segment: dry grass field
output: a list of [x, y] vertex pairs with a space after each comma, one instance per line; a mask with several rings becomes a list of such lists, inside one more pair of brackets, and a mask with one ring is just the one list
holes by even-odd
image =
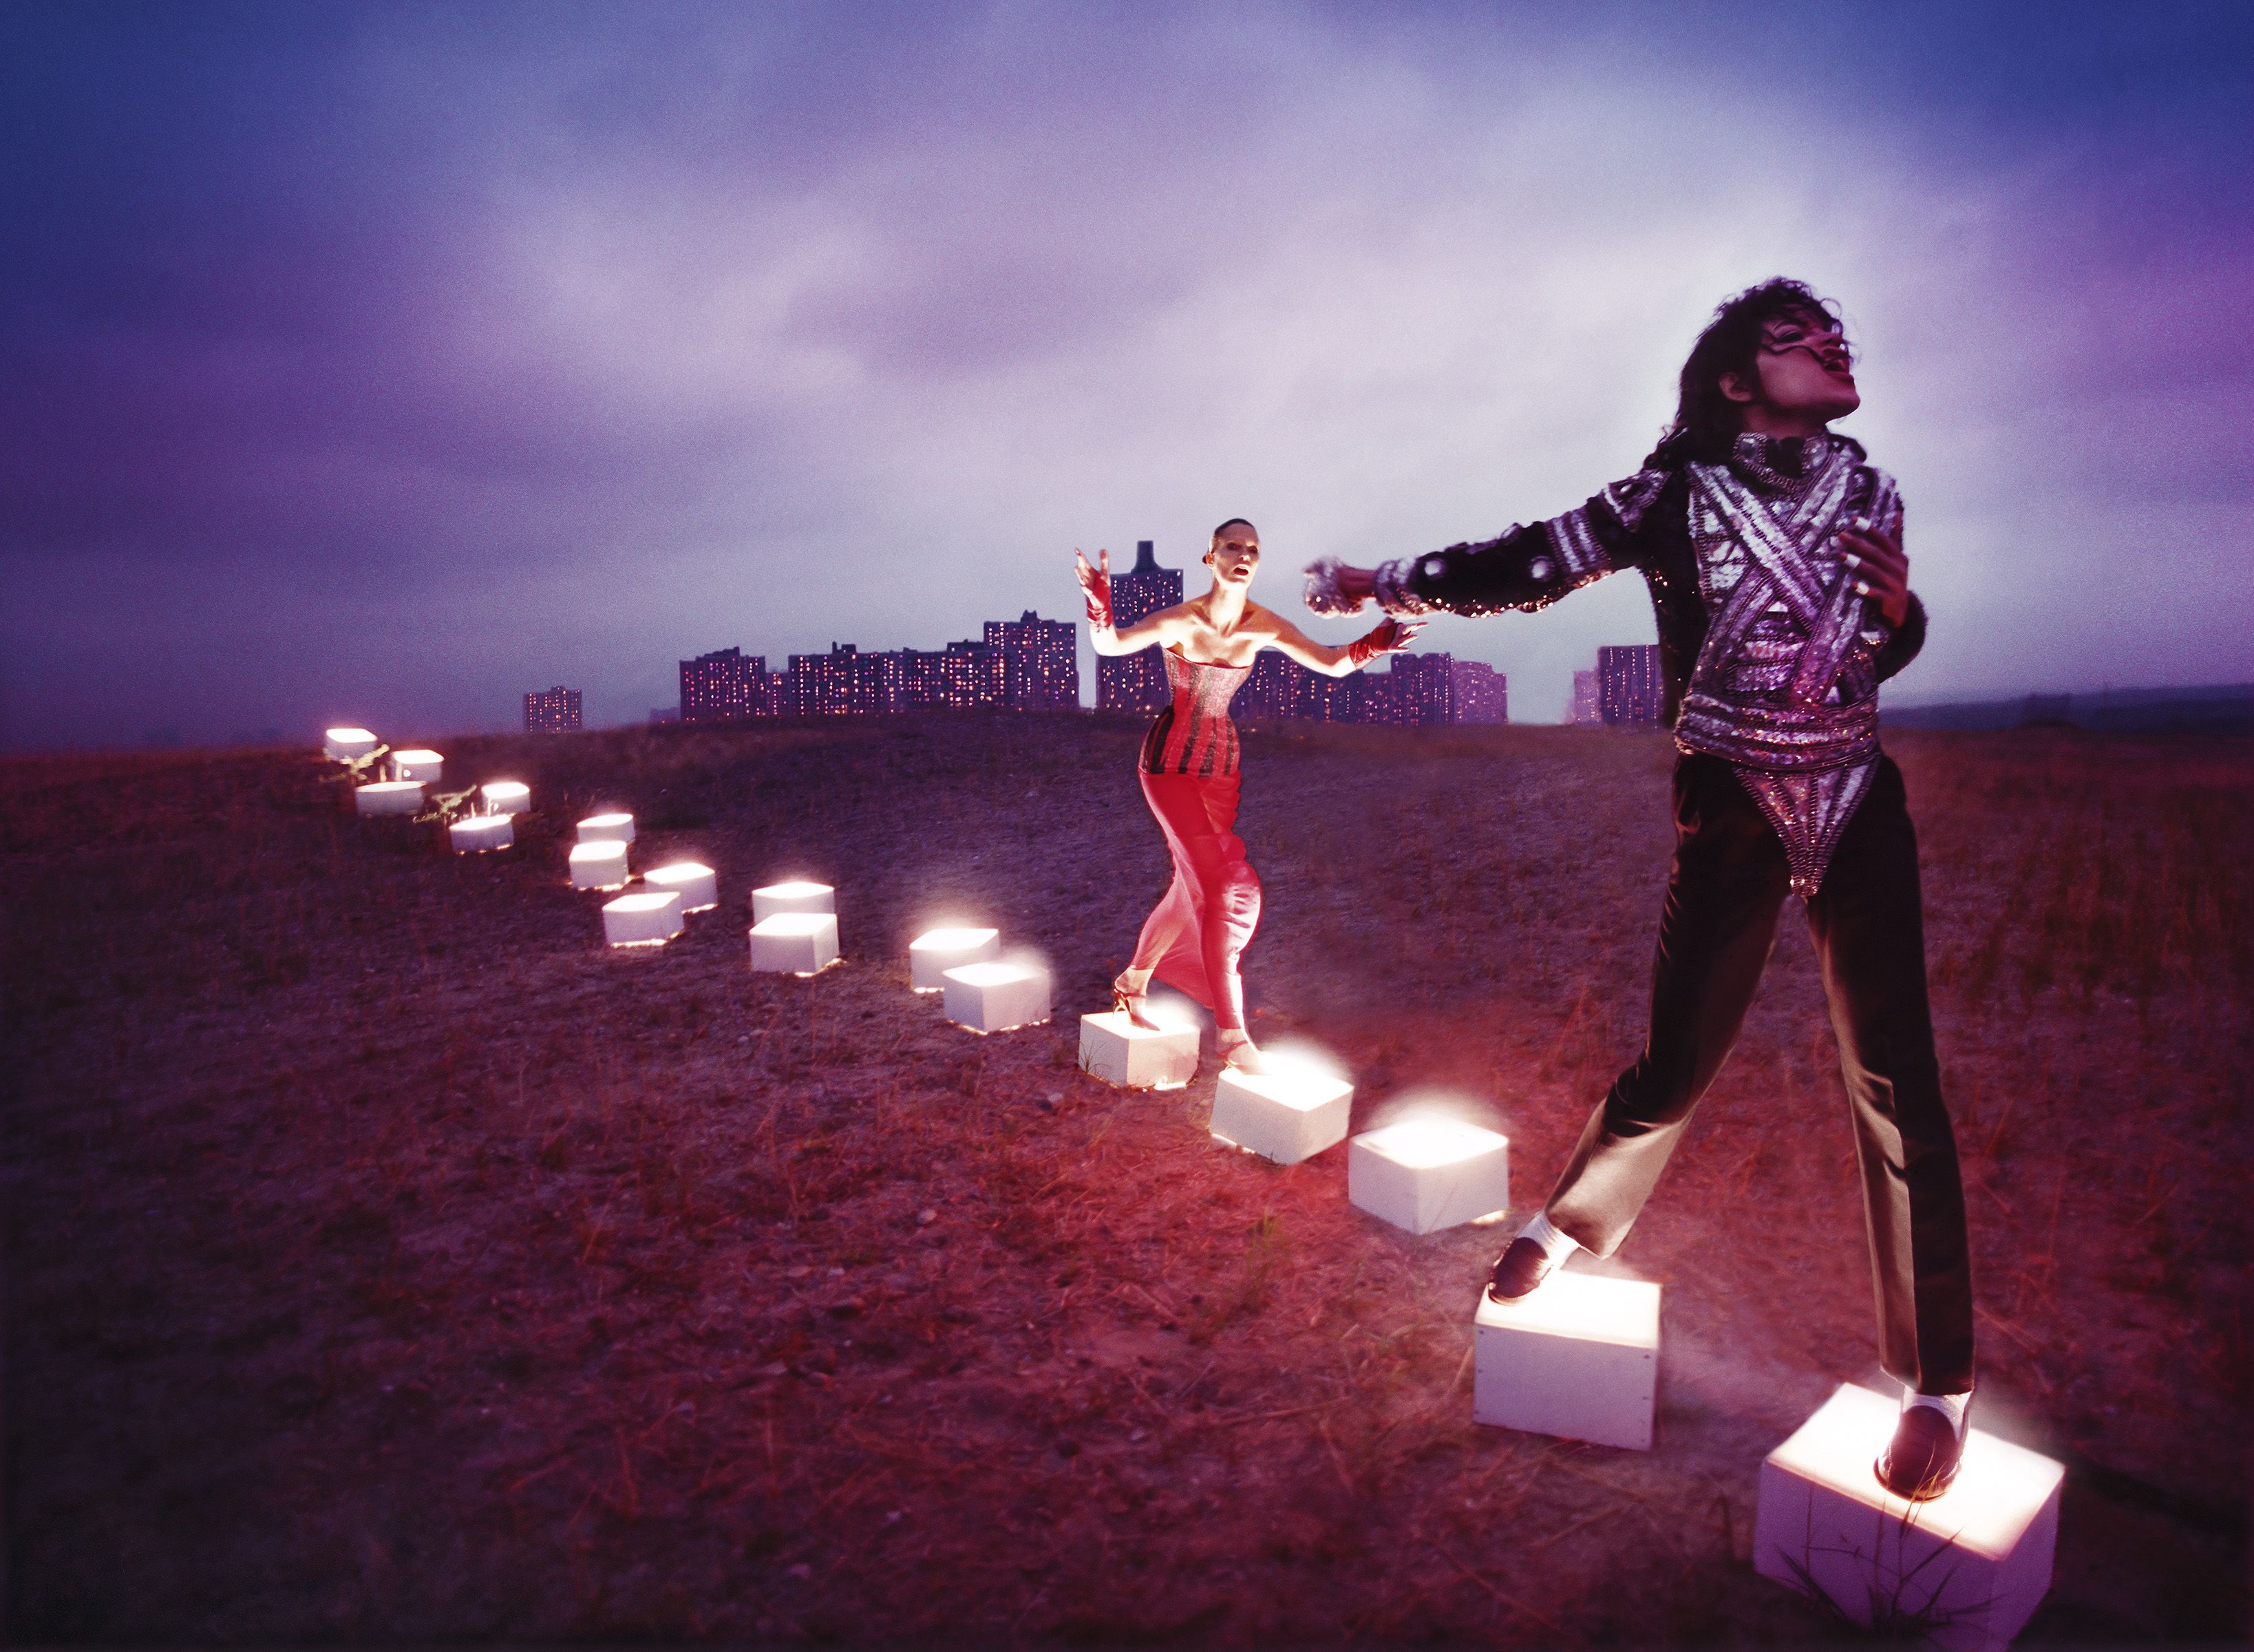
[[[445, 740], [450, 779], [525, 778], [540, 808], [505, 857], [454, 860], [426, 833], [356, 822], [308, 752], [38, 758], [4, 763], [7, 1634], [37, 1642], [637, 1640], [1203, 1644], [1809, 1642], [1843, 1631], [1748, 1566], [1757, 1464], [1839, 1381], [1877, 1375], [1852, 1149], [1819, 985], [1795, 905], [1745, 1037], [1620, 1264], [1668, 1286], [1658, 1445], [1628, 1453], [1474, 1426], [1468, 1320], [1497, 1229], [1410, 1237], [1347, 1204], [1342, 1151], [1288, 1170], [1214, 1145], [1203, 1127], [1214, 1068], [1175, 1094], [1116, 1093], [1074, 1071], [1074, 1017], [1103, 1000], [1165, 866], [1132, 778], [1135, 725], [1085, 717]], [[2254, 754], [2247, 742], [2031, 733], [1890, 736], [1921, 824], [1941, 1051], [1969, 1177], [1984, 1370], [1978, 1420], [2068, 1463], [2057, 1580], [2028, 1641], [2234, 1640], [2245, 1631], [2246, 1095]], [[1664, 739], [1577, 730], [1252, 732], [1242, 827], [1269, 900], [1247, 967], [1263, 1034], [1321, 1043], [1355, 1075], [1359, 1121], [1411, 1087], [1446, 1085], [1490, 1102], [1513, 1139], [1515, 1209], [1538, 1200], [1604, 1083], [1636, 1050], [1669, 835]], [[638, 813], [642, 866], [678, 850], [720, 869], [724, 903], [660, 951], [606, 952], [594, 897], [564, 886], [569, 822], [604, 803]], [[936, 916], [983, 916], [1054, 962], [1056, 1024], [981, 1040], [906, 990], [906, 940]], [[795, 872], [837, 884], [846, 964], [806, 982], [748, 971], [742, 904], [752, 884]]]

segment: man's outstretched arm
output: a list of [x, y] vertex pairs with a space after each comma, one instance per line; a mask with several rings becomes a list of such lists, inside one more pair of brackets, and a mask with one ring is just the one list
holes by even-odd
[[1605, 574], [1644, 563], [1643, 528], [1671, 486], [1680, 486], [1676, 472], [1647, 470], [1611, 486], [1573, 511], [1546, 522], [1512, 528], [1493, 540], [1466, 542], [1368, 569], [1333, 566], [1316, 573], [1315, 587], [1326, 583], [1339, 609], [1349, 612], [1371, 597], [1393, 615], [1408, 616], [1439, 610], [1465, 614], [1538, 609]]

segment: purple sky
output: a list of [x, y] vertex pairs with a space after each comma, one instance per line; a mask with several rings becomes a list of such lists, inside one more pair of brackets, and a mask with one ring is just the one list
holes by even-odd
[[[508, 725], [524, 689], [569, 682], [602, 722], [670, 702], [684, 654], [938, 645], [1026, 608], [1075, 615], [1069, 550], [1156, 539], [1163, 562], [1190, 565], [1221, 517], [1252, 516], [1270, 553], [1258, 595], [1297, 612], [1297, 568], [1318, 554], [1375, 561], [1557, 513], [1636, 465], [1667, 416], [1683, 353], [1719, 297], [1776, 272], [1836, 293], [1865, 354], [1866, 410], [1845, 424], [1900, 481], [1932, 638], [1898, 701], [2254, 678], [2254, 361], [2250, 16], [2244, 6], [1834, 5], [1814, 24], [1747, 38], [1746, 7], [941, 6], [17, 4], [0, 14], [0, 740], [18, 748], [364, 723], [404, 734]], [[1624, 578], [1536, 615], [1436, 624], [1425, 643], [1506, 668], [1520, 719], [1552, 720], [1598, 644], [1651, 637], [1642, 582]]]

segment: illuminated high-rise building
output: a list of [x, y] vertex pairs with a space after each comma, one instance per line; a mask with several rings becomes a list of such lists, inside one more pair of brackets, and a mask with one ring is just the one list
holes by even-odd
[[989, 621], [984, 626], [984, 645], [999, 654], [1002, 663], [1001, 704], [1012, 710], [1077, 709], [1079, 703], [1077, 626], [1070, 621], [1042, 620], [1028, 609], [1017, 622]]
[[1601, 647], [1597, 668], [1599, 709], [1602, 721], [1608, 725], [1658, 726], [1663, 703], [1663, 682], [1657, 644]]
[[937, 706], [955, 710], [993, 709], [1003, 704], [1004, 660], [1000, 651], [980, 640], [965, 640], [949, 643], [939, 661]]
[[773, 713], [764, 657], [743, 655], [739, 648], [732, 648], [680, 662], [680, 718], [684, 723], [727, 720]]
[[1601, 722], [1599, 700], [1598, 673], [1593, 669], [1576, 670], [1573, 674], [1573, 692], [1568, 722], [1576, 724], [1591, 724]]
[[582, 726], [581, 691], [557, 684], [542, 692], [528, 692], [523, 696], [525, 732], [564, 732], [578, 731]]
[[1381, 676], [1389, 684], [1385, 715], [1368, 719], [1408, 726], [1441, 726], [1457, 721], [1454, 692], [1454, 660], [1446, 653], [1428, 654], [1396, 654], [1390, 656], [1389, 669]]
[[898, 662], [897, 707], [902, 710], [915, 710], [936, 708], [942, 704], [942, 690], [943, 651], [903, 648], [893, 656]]
[[[1098, 709], [1123, 710], [1153, 710], [1168, 704], [1170, 697], [1163, 662], [1155, 648], [1124, 655], [1096, 658]], [[1138, 541], [1136, 561], [1132, 568], [1110, 578], [1114, 626], [1122, 629], [1164, 608], [1180, 604], [1183, 599], [1183, 574], [1181, 570], [1164, 568], [1155, 562], [1153, 541]]]
[[1452, 662], [1453, 720], [1460, 724], [1498, 724], [1508, 723], [1507, 676], [1484, 662], [1458, 661]]
[[1306, 679], [1312, 674], [1275, 649], [1264, 649], [1255, 659], [1250, 676], [1232, 704], [1232, 715], [1236, 720], [1256, 719], [1279, 720], [1298, 716]]

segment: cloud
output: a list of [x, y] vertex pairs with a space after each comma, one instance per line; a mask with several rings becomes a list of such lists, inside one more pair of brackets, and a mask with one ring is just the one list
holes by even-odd
[[[1937, 10], [1858, 46], [1737, 35], [1734, 11], [1621, 7], [1569, 25], [1542, 11], [996, 9], [980, 12], [490, 8], [363, 12], [36, 13], [9, 136], [36, 151], [4, 187], [35, 250], [0, 278], [0, 350], [12, 373], [3, 438], [11, 740], [126, 739], [167, 722], [207, 735], [346, 713], [438, 731], [506, 720], [523, 687], [572, 681], [600, 716], [634, 716], [670, 696], [673, 659], [732, 642], [775, 657], [839, 640], [930, 646], [1028, 606], [1070, 613], [1069, 548], [1150, 537], [1185, 564], [1222, 514], [1254, 515], [1272, 548], [1264, 594], [1287, 606], [1304, 556], [1400, 555], [1564, 509], [1636, 463], [1668, 413], [1680, 354], [1717, 298], [1781, 270], [1839, 294], [1869, 354], [1859, 432], [1903, 483], [1935, 640], [1900, 691], [1917, 697], [2254, 674], [2246, 642], [2249, 346], [2226, 320], [2250, 276], [2244, 161], [2216, 145], [2231, 88], [2202, 67], [2224, 23], [2197, 10], [2146, 24], [2132, 50], [2104, 18], [1994, 38]], [[1429, 640], [1509, 669], [1516, 715], [1553, 716], [1595, 646], [1651, 634], [1642, 592], [1616, 579], [1540, 616], [1441, 625]]]

